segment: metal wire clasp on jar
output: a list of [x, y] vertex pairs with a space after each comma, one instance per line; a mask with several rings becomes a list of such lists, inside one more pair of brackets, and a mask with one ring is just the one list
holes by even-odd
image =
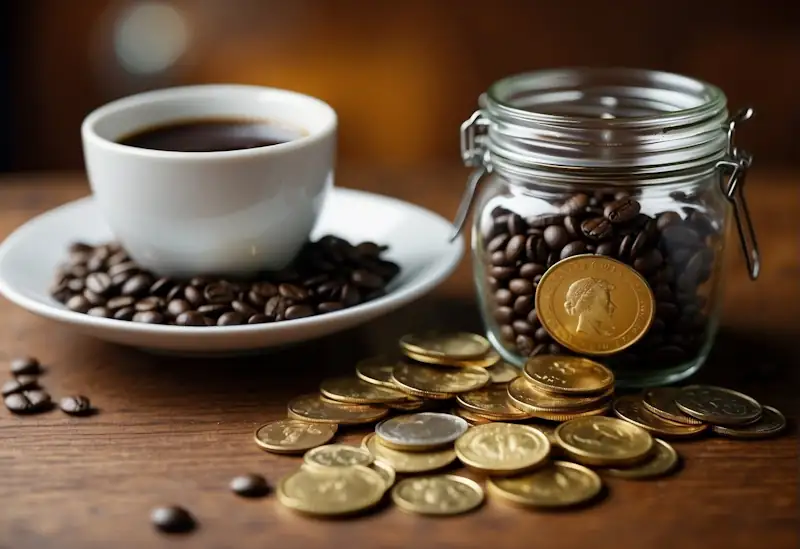
[[646, 334], [631, 347], [600, 357], [623, 385], [643, 386], [677, 381], [690, 375], [702, 365], [712, 345], [718, 322], [723, 256], [731, 217], [736, 225], [750, 278], [756, 279], [759, 269], [758, 247], [742, 190], [752, 156], [734, 146], [736, 126], [754, 114], [748, 107], [729, 117], [724, 92], [709, 83], [670, 73], [628, 69], [556, 69], [511, 76], [495, 83], [480, 98], [480, 108], [461, 127], [461, 148], [464, 164], [474, 167], [455, 222], [457, 234], [474, 208], [472, 250], [479, 305], [489, 338], [505, 359], [518, 365], [538, 354], [574, 353], [556, 343], [536, 312], [534, 294], [543, 274], [561, 260], [581, 254], [599, 254], [624, 262], [644, 277], [655, 299], [655, 315]]

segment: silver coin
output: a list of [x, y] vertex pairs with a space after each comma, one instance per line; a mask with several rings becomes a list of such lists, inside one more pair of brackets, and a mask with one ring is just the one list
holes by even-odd
[[450, 444], [467, 431], [469, 424], [462, 418], [450, 414], [442, 413], [427, 412], [400, 416], [383, 421], [376, 426], [376, 434], [384, 444], [397, 449], [414, 450], [425, 450]]

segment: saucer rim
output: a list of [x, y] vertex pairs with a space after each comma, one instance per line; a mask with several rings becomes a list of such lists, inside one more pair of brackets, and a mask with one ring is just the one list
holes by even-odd
[[[49, 304], [27, 296], [10, 284], [4, 275], [4, 264], [10, 251], [18, 246], [38, 224], [50, 217], [69, 215], [65, 210], [79, 210], [94, 207], [94, 198], [90, 195], [66, 203], [41, 213], [29, 219], [9, 234], [0, 244], [0, 294], [14, 304], [42, 317], [61, 322], [102, 330], [128, 331], [133, 333], [192, 338], [202, 335], [209, 339], [223, 339], [239, 334], [253, 334], [269, 330], [273, 335], [288, 334], [325, 323], [340, 323], [351, 327], [358, 324], [363, 315], [365, 321], [398, 309], [424, 296], [439, 285], [454, 272], [464, 255], [465, 239], [461, 234], [451, 241], [446, 241], [441, 248], [453, 249], [451, 254], [433, 265], [433, 269], [401, 291], [396, 290], [376, 299], [342, 310], [294, 320], [248, 325], [201, 327], [193, 327], [157, 324], [147, 324], [92, 316], [62, 308], [55, 302]], [[383, 201], [415, 210], [420, 214], [452, 227], [451, 223], [442, 216], [424, 207], [393, 197], [351, 188], [334, 186], [331, 193]]]

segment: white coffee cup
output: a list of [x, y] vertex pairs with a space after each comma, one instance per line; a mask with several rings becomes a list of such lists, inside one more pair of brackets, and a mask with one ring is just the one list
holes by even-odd
[[[101, 213], [114, 234], [137, 263], [161, 275], [186, 277], [205, 274], [241, 277], [261, 271], [285, 268], [307, 240], [333, 184], [337, 120], [334, 110], [321, 100], [286, 90], [244, 85], [201, 85], [146, 92], [111, 102], [87, 115], [82, 125], [83, 151], [90, 184]], [[177, 152], [154, 150], [118, 144], [118, 140], [145, 129], [196, 119], [253, 119], [301, 131], [303, 136], [284, 143], [249, 149], [209, 152]]]

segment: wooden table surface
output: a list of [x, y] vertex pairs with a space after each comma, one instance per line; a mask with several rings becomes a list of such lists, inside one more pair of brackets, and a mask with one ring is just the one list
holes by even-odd
[[[317, 520], [297, 515], [281, 507], [274, 497], [250, 501], [234, 497], [226, 487], [231, 477], [244, 472], [263, 473], [272, 484], [299, 465], [299, 459], [262, 453], [251, 440], [255, 426], [284, 416], [289, 397], [313, 389], [324, 376], [351, 372], [356, 360], [391, 348], [402, 333], [432, 327], [480, 330], [467, 259], [443, 286], [418, 302], [369, 325], [302, 346], [257, 358], [204, 360], [157, 357], [87, 338], [0, 300], [0, 364], [17, 355], [35, 354], [48, 368], [43, 383], [54, 396], [81, 393], [90, 396], [101, 412], [90, 418], [70, 418], [57, 410], [43, 415], [19, 418], [0, 407], [0, 549], [157, 548], [165, 547], [306, 549], [318, 547], [511, 548], [708, 548], [789, 549], [798, 545], [798, 443], [795, 426], [800, 350], [800, 272], [797, 241], [800, 200], [794, 184], [799, 174], [754, 172], [748, 184], [750, 202], [762, 249], [763, 269], [758, 283], [748, 281], [736, 240], [728, 259], [723, 323], [712, 357], [697, 379], [740, 389], [784, 411], [791, 420], [789, 433], [777, 439], [749, 442], [712, 438], [675, 444], [686, 463], [676, 476], [649, 482], [609, 480], [607, 497], [591, 508], [567, 513], [541, 513], [513, 508], [491, 500], [474, 514], [446, 519], [422, 518], [390, 507], [363, 517], [341, 521]], [[339, 184], [372, 190], [410, 200], [450, 217], [455, 210], [467, 172], [453, 167], [404, 173], [368, 170], [340, 174]], [[30, 217], [89, 192], [82, 175], [0, 177], [0, 235], [4, 237]], [[167, 503], [183, 504], [195, 514], [201, 527], [192, 535], [168, 538], [155, 532], [148, 521], [151, 507]], [[355, 444], [366, 431], [356, 429], [340, 439]]]

